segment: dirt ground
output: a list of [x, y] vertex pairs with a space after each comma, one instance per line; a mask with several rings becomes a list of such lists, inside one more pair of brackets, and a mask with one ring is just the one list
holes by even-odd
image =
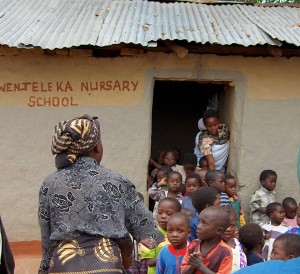
[[15, 274], [36, 274], [40, 263], [41, 257], [41, 242], [39, 241], [26, 241], [22, 242], [11, 242], [10, 245], [12, 251], [14, 256], [15, 264]]

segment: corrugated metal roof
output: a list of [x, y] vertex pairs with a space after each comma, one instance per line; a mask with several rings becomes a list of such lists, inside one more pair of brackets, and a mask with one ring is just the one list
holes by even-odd
[[245, 46], [254, 46], [260, 44], [278, 45], [281, 41], [300, 46], [300, 8], [292, 7], [265, 7], [237, 4], [233, 5], [225, 4], [212, 5], [182, 2], [168, 3], [151, 2], [140, 0], [55, 0], [1, 0], [0, 5], [0, 44], [15, 47], [31, 46], [45, 49], [66, 48], [88, 45], [103, 47], [123, 43], [131, 43], [147, 46], [149, 42], [161, 40], [185, 40], [189, 42], [229, 45], [235, 44]]

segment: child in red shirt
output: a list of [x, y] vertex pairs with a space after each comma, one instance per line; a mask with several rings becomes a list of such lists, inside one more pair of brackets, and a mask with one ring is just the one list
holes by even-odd
[[198, 239], [191, 242], [185, 255], [181, 267], [182, 274], [205, 274], [209, 273], [226, 274], [231, 273], [232, 265], [232, 252], [230, 247], [222, 241], [221, 236], [230, 225], [230, 219], [228, 213], [224, 209], [211, 206], [205, 209], [201, 212], [199, 217], [200, 221], [197, 228]]

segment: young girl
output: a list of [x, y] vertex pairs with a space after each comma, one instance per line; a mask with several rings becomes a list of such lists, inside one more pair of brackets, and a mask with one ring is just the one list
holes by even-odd
[[224, 209], [228, 211], [228, 213], [230, 216], [230, 225], [227, 229], [222, 235], [222, 240], [230, 246], [232, 251], [233, 257], [232, 272], [233, 272], [241, 268], [243, 268], [247, 266], [247, 259], [245, 254], [242, 249], [240, 242], [234, 237], [237, 225], [237, 216], [235, 211], [232, 207], [228, 206]]
[[146, 263], [148, 267], [148, 274], [155, 274], [156, 270], [156, 260], [159, 253], [161, 249], [165, 246], [170, 244], [170, 243], [167, 238], [167, 233], [166, 231], [167, 227], [167, 223], [171, 215], [177, 212], [180, 212], [181, 208], [181, 203], [180, 205], [179, 201], [172, 197], [168, 197], [161, 200], [158, 205], [156, 221], [157, 221], [158, 229], [161, 233], [165, 235], [165, 241], [161, 242], [157, 247], [153, 249], [149, 249], [143, 245], [142, 245], [141, 249], [141, 253], [142, 259], [147, 259]]
[[262, 254], [264, 259], [266, 260], [270, 260], [270, 257], [275, 239], [282, 234], [283, 234], [288, 231], [288, 227], [282, 225], [283, 220], [285, 215], [284, 210], [281, 204], [276, 202], [269, 204], [266, 209], [266, 214], [271, 220], [271, 222], [262, 226], [262, 227], [265, 232], [265, 243]]
[[[158, 203], [161, 200], [167, 197], [171, 197], [176, 198], [181, 204], [182, 202], [182, 197], [183, 197], [180, 191], [182, 186], [182, 177], [180, 173], [175, 171], [173, 171], [168, 173], [167, 178], [166, 178], [162, 180], [158, 183], [154, 183], [152, 187], [148, 189], [148, 193], [151, 199], [152, 199]], [[157, 204], [154, 208], [153, 212], [154, 218], [156, 217], [157, 209]], [[167, 185], [168, 189], [164, 191], [163, 186]]]
[[237, 227], [239, 228], [245, 224], [245, 220], [243, 211], [241, 209], [241, 204], [236, 192], [236, 188], [237, 184], [236, 179], [234, 176], [230, 175], [226, 175], [225, 178], [225, 192], [228, 196], [230, 200], [231, 204], [231, 205], [234, 209], [236, 213], [237, 221]]

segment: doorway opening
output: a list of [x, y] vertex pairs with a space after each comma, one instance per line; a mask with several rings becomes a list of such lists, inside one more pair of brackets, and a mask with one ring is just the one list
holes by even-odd
[[186, 153], [194, 151], [195, 141], [195, 136], [199, 131], [198, 126], [198, 122], [207, 108], [208, 104], [212, 100], [217, 102], [220, 117], [220, 121], [228, 124], [231, 116], [231, 112], [232, 92], [226, 92], [230, 91], [228, 82], [204, 82], [165, 80], [156, 80], [154, 85], [152, 115], [151, 157], [156, 160], [158, 151], [176, 148], [180, 150], [182, 156]]

